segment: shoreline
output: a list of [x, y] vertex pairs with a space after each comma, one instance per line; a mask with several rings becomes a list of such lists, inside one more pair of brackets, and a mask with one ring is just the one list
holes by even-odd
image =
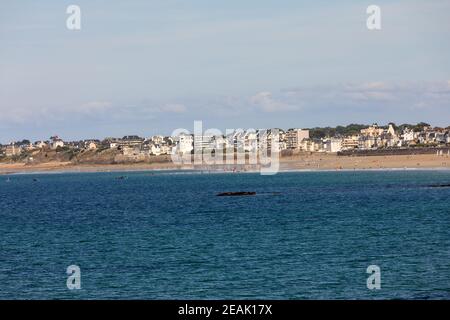
[[[157, 172], [161, 173], [168, 172], [173, 172], [173, 174], [247, 174], [253, 174], [261, 172], [257, 170], [251, 171], [238, 171], [234, 172], [230, 171], [210, 170], [190, 169], [118, 169], [116, 170], [81, 171], [69, 170], [64, 170], [54, 171], [50, 170], [46, 171], [34, 171], [12, 172], [0, 172], [0, 176], [31, 175], [71, 174], [92, 173], [122, 173]], [[391, 168], [373, 169], [375, 168], [367, 169], [302, 169], [280, 170], [275, 174], [284, 173], [315, 173], [338, 172], [407, 172], [432, 171], [436, 172], [441, 171], [450, 171], [450, 168], [442, 167], [432, 167], [428, 168], [422, 167], [424, 168]]]
[[[350, 156], [338, 156], [334, 154], [310, 154], [306, 155], [284, 157], [280, 158], [279, 167], [278, 172], [323, 172], [330, 171], [334, 172], [341, 171], [408, 171], [421, 170], [435, 171], [450, 170], [450, 157], [447, 155], [442, 156], [434, 155], [403, 155], [354, 157]], [[247, 172], [249, 173], [261, 171], [254, 165], [222, 165], [197, 167], [188, 164], [182, 165], [175, 164], [171, 162], [116, 164], [74, 164], [70, 162], [49, 162], [32, 165], [23, 163], [0, 163], [0, 175], [21, 174], [66, 173], [113, 172], [140, 172], [169, 171], [186, 172], [188, 171], [206, 173], [232, 173], [236, 172], [243, 173]], [[237, 169], [232, 170], [233, 167]]]

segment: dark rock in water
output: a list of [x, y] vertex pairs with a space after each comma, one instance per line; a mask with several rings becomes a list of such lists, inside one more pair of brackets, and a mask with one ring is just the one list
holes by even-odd
[[216, 195], [218, 196], [249, 196], [256, 195], [256, 192], [223, 192], [225, 193], [220, 193]]
[[428, 187], [437, 188], [449, 188], [450, 186], [450, 184], [434, 184], [436, 185], [431, 185]]

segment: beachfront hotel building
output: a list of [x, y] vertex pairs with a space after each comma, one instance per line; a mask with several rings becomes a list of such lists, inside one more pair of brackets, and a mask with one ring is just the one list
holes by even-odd
[[278, 141], [278, 149], [282, 151], [284, 147], [285, 148], [284, 140], [285, 138], [285, 134], [283, 130], [278, 128], [273, 128], [275, 129], [267, 129], [259, 130], [257, 131], [258, 145], [258, 149], [261, 150], [272, 150], [272, 140], [277, 137]]
[[379, 128], [377, 124], [373, 124], [373, 125], [365, 129], [362, 129], [361, 131], [361, 135], [367, 137], [377, 137], [381, 135], [384, 131], [384, 129], [380, 128]]
[[247, 130], [244, 136], [244, 150], [247, 152], [253, 152], [257, 150], [258, 148], [258, 136], [256, 130], [248, 129], [250, 130]]
[[305, 139], [309, 139], [310, 135], [309, 134], [309, 130], [297, 129], [288, 129], [285, 135], [286, 147], [288, 149], [301, 149], [301, 142]]
[[360, 134], [358, 149], [371, 149], [383, 147], [394, 147], [400, 144], [400, 140], [396, 133], [394, 128], [392, 124], [390, 124], [387, 129], [380, 128], [376, 125], [371, 126], [368, 128], [361, 130], [361, 136]]
[[353, 135], [355, 136], [351, 136], [343, 138], [342, 143], [342, 150], [346, 150], [357, 149], [359, 146], [359, 138], [361, 138], [357, 135]]
[[324, 150], [325, 152], [336, 153], [342, 151], [342, 139], [336, 138], [329, 138], [324, 141]]
[[213, 144], [215, 149], [219, 150], [223, 150], [227, 149], [231, 145], [229, 139], [222, 135], [217, 135], [213, 137], [214, 142]]

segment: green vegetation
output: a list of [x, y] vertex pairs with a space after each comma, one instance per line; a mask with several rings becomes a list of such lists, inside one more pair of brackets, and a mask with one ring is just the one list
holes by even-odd
[[109, 150], [109, 147], [107, 146], [101, 145], [103, 146], [98, 147], [96, 151], [98, 152], [96, 153], [100, 153], [106, 150]]
[[309, 129], [310, 131], [310, 137], [314, 139], [315, 138], [321, 138], [339, 136], [348, 136], [355, 135], [359, 134], [362, 129], [369, 127], [368, 125], [358, 124], [350, 124], [346, 126], [338, 126], [334, 128], [332, 127], [323, 127], [325, 128], [317, 127]]
[[399, 130], [401, 131], [405, 129], [405, 128], [409, 128], [413, 130], [415, 132], [419, 132], [423, 131], [424, 127], [429, 127], [430, 125], [430, 124], [423, 122], [421, 122], [415, 125], [411, 124], [403, 124], [398, 127]]
[[[321, 138], [339, 136], [345, 136], [358, 135], [362, 129], [369, 127], [369, 125], [357, 124], [350, 124], [346, 126], [328, 127], [317, 127], [308, 129], [310, 132], [310, 137], [319, 139]], [[424, 127], [429, 127], [430, 124], [423, 122], [416, 124], [403, 124], [399, 126], [392, 122], [385, 126], [379, 126], [379, 128], [387, 129], [390, 124], [391, 124], [396, 132], [402, 132], [405, 128], [409, 128], [416, 132], [420, 132], [423, 131]]]
[[434, 143], [426, 143], [428, 144], [423, 143], [419, 143], [412, 145], [409, 146], [412, 148], [424, 148], [437, 147], [440, 145], [437, 143], [432, 142]]
[[69, 149], [67, 152], [69, 159], [69, 161], [76, 157], [80, 152], [80, 150], [76, 149]]
[[63, 147], [58, 146], [56, 149], [56, 152], [67, 152], [73, 150], [72, 148], [71, 150], [71, 148], [67, 146], [63, 146]]

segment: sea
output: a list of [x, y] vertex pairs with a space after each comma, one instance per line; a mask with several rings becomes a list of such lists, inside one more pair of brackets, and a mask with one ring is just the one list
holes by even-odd
[[[264, 176], [257, 173], [209, 173], [182, 171], [29, 174], [0, 175], [0, 299], [428, 299], [450, 299], [450, 170], [389, 170], [378, 171], [283, 172], [272, 176]], [[251, 196], [217, 197], [218, 192], [257, 192]], [[80, 272], [71, 273], [69, 266], [76, 266]]]

